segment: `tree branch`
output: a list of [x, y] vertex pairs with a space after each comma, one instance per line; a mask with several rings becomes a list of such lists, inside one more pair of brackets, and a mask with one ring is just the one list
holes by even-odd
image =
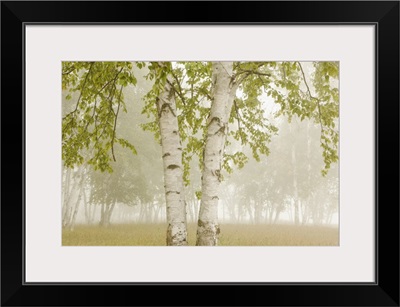
[[183, 104], [186, 105], [186, 101], [184, 96], [183, 93], [181, 85], [178, 78], [173, 72], [172, 69], [170, 73], [172, 75], [175, 80], [178, 87], [178, 90], [176, 90], [174, 86], [170, 83], [168, 79], [167, 80], [168, 83], [173, 87], [175, 91], [181, 99]]
[[[119, 74], [122, 72], [123, 68], [123, 66], [116, 74], [113, 79], [111, 79], [107, 82], [102, 87], [96, 94], [97, 95], [107, 86], [112, 82], [112, 85], [114, 90], [110, 91], [110, 93], [107, 99], [110, 103], [110, 109], [114, 116], [116, 115], [112, 107], [112, 101], [114, 97], [116, 86], [115, 84]], [[86, 125], [85, 127], [85, 131], [87, 131], [91, 118], [92, 119], [96, 116], [97, 119], [96, 107], [97, 109], [97, 100], [95, 97], [95, 102], [92, 115], [90, 119], [90, 120], [88, 120]], [[103, 131], [99, 137], [96, 137], [96, 141], [97, 143], [99, 139], [103, 134], [105, 129], [104, 127]], [[119, 104], [118, 107], [119, 109]]]
[[79, 104], [80, 101], [82, 96], [83, 91], [85, 88], [89, 74], [91, 73], [91, 70], [95, 62], [91, 62], [88, 72], [85, 77], [82, 87], [80, 91], [80, 94], [77, 101], [75, 109], [71, 112], [66, 115], [63, 119], [63, 120], [65, 119], [77, 111]]
[[242, 142], [243, 146], [245, 143], [245, 141], [244, 140], [241, 131], [242, 133], [241, 124], [241, 119], [237, 105], [237, 103], [235, 99], [233, 100], [234, 102], [235, 110], [237, 115], [238, 125], [238, 130], [239, 128], [240, 135]]
[[118, 101], [118, 105], [117, 110], [115, 114], [114, 126], [112, 138], [111, 143], [112, 154], [114, 162], [116, 161], [115, 155], [114, 152], [114, 143], [116, 132], [116, 128], [117, 120], [119, 112], [121, 102], [121, 98], [123, 86], [121, 85]]
[[261, 76], [264, 76], [271, 77], [271, 74], [267, 73], [260, 72], [256, 70], [242, 70], [236, 74], [239, 75], [245, 73], [253, 74]]
[[[182, 91], [182, 90], [179, 83], [177, 78], [175, 79], [178, 85], [179, 89], [178, 91], [173, 84], [167, 79], [167, 82], [171, 87], [174, 91], [174, 92], [178, 94], [178, 95], [181, 99], [183, 104], [186, 105], [186, 101], [184, 96], [183, 95], [181, 91]], [[174, 76], [174, 79], [175, 77], [172, 73], [170, 74]]]
[[62, 75], [68, 75], [73, 71], [75, 70], [75, 66], [73, 64], [69, 71], [63, 72]]
[[[251, 75], [251, 73], [247, 72], [246, 73], [245, 71], [244, 76], [237, 81], [237, 84], [240, 85], [245, 79]], [[235, 78], [239, 75], [242, 73], [238, 74], [235, 76]]]
[[306, 86], [308, 94], [309, 94], [310, 98], [316, 100], [317, 104], [319, 118], [320, 122], [321, 132], [321, 136], [322, 136], [324, 128], [323, 127], [321, 110], [320, 106], [320, 102], [318, 98], [314, 97], [311, 93], [309, 86], [306, 79], [304, 71], [300, 62], [297, 62], [301, 70], [303, 78], [303, 80]]
[[211, 96], [207, 90], [203, 91], [202, 92], [201, 88], [195, 88], [191, 91], [194, 92], [195, 92], [199, 95], [197, 96], [202, 96], [204, 97], [200, 99], [202, 100], [197, 100], [197, 101], [196, 105], [200, 103], [205, 98], [206, 98], [210, 101], [212, 101], [213, 100]]
[[240, 79], [237, 83], [240, 84], [249, 76], [253, 74], [260, 76], [272, 77], [271, 76], [271, 74], [258, 71], [258, 69], [264, 65], [266, 64], [264, 63], [260, 63], [254, 70], [250, 69], [241, 69], [239, 65], [237, 66], [238, 70], [238, 71], [234, 77], [235, 78], [242, 74], [245, 74], [245, 76]]

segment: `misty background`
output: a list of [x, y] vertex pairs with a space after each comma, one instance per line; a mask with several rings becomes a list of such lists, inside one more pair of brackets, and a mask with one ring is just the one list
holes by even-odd
[[[298, 225], [322, 225], [337, 226], [339, 222], [339, 188], [338, 163], [332, 164], [327, 176], [323, 177], [321, 171], [324, 166], [320, 144], [320, 126], [307, 118], [302, 121], [296, 116], [289, 122], [285, 116], [274, 117], [279, 107], [268, 95], [262, 95], [263, 106], [270, 116], [269, 121], [279, 129], [269, 145], [270, 152], [268, 156], [261, 155], [259, 163], [252, 157], [251, 149], [245, 148], [234, 140], [230, 140], [230, 145], [226, 147], [226, 154], [242, 151], [250, 158], [241, 170], [232, 164], [233, 173], [223, 172], [222, 192], [219, 203], [219, 223], [248, 224], [271, 224], [290, 223]], [[125, 87], [124, 94], [127, 112], [119, 115], [117, 127], [118, 134], [135, 146], [138, 155], [134, 155], [126, 148], [115, 146], [116, 162], [112, 162], [113, 173], [95, 171], [91, 166], [84, 164], [73, 169], [62, 166], [62, 226], [71, 229], [78, 224], [107, 226], [111, 224], [130, 223], [165, 223], [166, 219], [165, 196], [161, 147], [153, 133], [143, 130], [141, 126], [151, 121], [142, 111], [144, 105], [143, 96], [151, 89], [153, 82], [142, 77], [147, 73], [145, 69], [136, 70], [137, 85]], [[201, 174], [198, 157], [191, 160], [190, 182], [185, 188], [188, 222], [197, 223], [200, 200], [196, 197], [201, 190]], [[79, 92], [73, 93], [70, 100], [66, 99], [67, 91], [63, 91], [62, 111], [64, 116], [74, 108]], [[307, 78], [313, 73], [312, 63], [304, 62], [303, 65]]]

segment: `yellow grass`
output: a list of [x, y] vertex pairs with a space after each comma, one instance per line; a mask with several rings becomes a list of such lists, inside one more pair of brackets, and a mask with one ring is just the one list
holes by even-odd
[[[277, 225], [258, 225], [236, 224], [221, 224], [220, 246], [334, 246], [339, 244], [339, 232], [337, 227], [311, 226]], [[165, 240], [166, 224], [124, 224], [122, 225], [112, 225], [108, 227], [90, 226], [78, 225], [73, 231], [69, 230], [63, 230], [62, 235], [62, 246], [165, 246]], [[188, 235], [189, 245], [195, 245], [196, 228], [196, 224], [188, 224]]]

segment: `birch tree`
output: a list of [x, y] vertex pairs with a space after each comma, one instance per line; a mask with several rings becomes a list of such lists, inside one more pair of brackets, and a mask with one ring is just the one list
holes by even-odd
[[162, 154], [164, 170], [165, 193], [167, 212], [167, 236], [166, 241], [168, 245], [178, 246], [187, 245], [187, 232], [186, 205], [184, 196], [183, 181], [182, 148], [178, 123], [174, 88], [172, 84], [173, 80], [169, 72], [169, 68], [167, 63], [154, 63], [151, 67], [159, 66], [158, 71], [153, 67], [160, 80], [165, 79], [164, 83], [164, 87], [156, 99], [159, 127], [162, 149]]
[[[330, 78], [338, 78], [338, 68], [337, 63], [315, 63], [315, 76], [313, 84], [316, 92], [312, 93], [302, 66], [300, 62], [285, 62], [281, 63], [271, 62], [252, 63], [212, 62], [212, 83], [210, 116], [207, 121], [203, 165], [201, 202], [197, 234], [197, 245], [217, 245], [220, 229], [218, 223], [218, 213], [219, 189], [222, 176], [221, 172], [225, 154], [224, 149], [228, 132], [228, 123], [231, 116], [236, 118], [238, 125], [237, 133], [232, 134], [244, 145], [248, 145], [252, 148], [254, 159], [259, 160], [259, 153], [269, 155], [268, 144], [270, 137], [276, 131], [273, 126], [265, 124], [265, 118], [261, 110], [258, 98], [262, 92], [274, 98], [276, 103], [280, 105], [280, 115], [297, 116], [302, 120], [306, 118], [313, 119], [319, 123], [321, 128], [321, 144], [325, 166], [321, 173], [326, 176], [331, 164], [338, 160], [337, 150], [338, 134], [335, 128], [335, 120], [338, 116], [338, 91], [336, 87], [331, 85]], [[236, 96], [236, 91], [240, 86], [246, 97], [246, 103], [242, 103], [241, 108], [235, 104], [235, 112], [231, 112]], [[259, 108], [259, 118], [255, 115], [240, 118], [239, 109], [246, 113]], [[300, 199], [295, 199], [295, 209], [296, 221], [298, 220]], [[247, 159], [241, 153], [235, 156], [240, 158], [240, 165]], [[293, 182], [296, 196], [297, 194], [297, 183]], [[295, 156], [292, 156], [292, 162], [296, 162]], [[240, 127], [243, 123], [247, 131]], [[227, 170], [230, 166], [225, 163]]]
[[[72, 63], [66, 62], [63, 66], [63, 89], [69, 88], [70, 92], [79, 91], [79, 95], [74, 109], [63, 117], [63, 159], [69, 167], [86, 162], [98, 170], [112, 172], [111, 162], [116, 160], [114, 149], [116, 143], [128, 148], [136, 155], [136, 148], [127, 140], [117, 137], [116, 131], [118, 116], [121, 109], [126, 112], [125, 103], [123, 99], [123, 88], [129, 85], [135, 85], [137, 81], [132, 72], [133, 63], [127, 62], [82, 62]], [[167, 231], [167, 245], [187, 245], [186, 212], [183, 189], [182, 145], [180, 141], [173, 87], [170, 83], [173, 79], [167, 74], [170, 69], [166, 63], [150, 63], [148, 78], [154, 79], [154, 87], [146, 98], [152, 98], [151, 105], [156, 106], [164, 165], [165, 193], [166, 197], [168, 226]], [[113, 199], [102, 204], [102, 224], [107, 224], [117, 199]], [[95, 152], [87, 162], [81, 152], [85, 150]], [[146, 66], [144, 62], [135, 64], [141, 69]]]
[[85, 197], [86, 191], [86, 180], [83, 167], [80, 167], [75, 170], [73, 169], [63, 169], [63, 178], [62, 209], [62, 227], [67, 228], [71, 230], [74, 228], [78, 211], [81, 203], [82, 197]]
[[218, 223], [218, 205], [220, 193], [220, 186], [222, 179], [222, 167], [225, 143], [228, 131], [228, 121], [236, 92], [237, 86], [233, 81], [233, 62], [212, 62], [212, 82], [213, 90], [211, 94], [212, 103], [209, 117], [207, 121], [207, 132], [205, 142], [202, 178], [202, 193], [198, 223], [196, 245], [218, 245], [218, 235], [220, 231]]

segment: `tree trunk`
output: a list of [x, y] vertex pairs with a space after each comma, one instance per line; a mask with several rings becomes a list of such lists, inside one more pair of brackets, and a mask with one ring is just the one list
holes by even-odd
[[115, 207], [116, 203], [116, 199], [114, 199], [112, 204], [110, 204], [112, 205], [108, 207], [107, 216], [107, 225], [110, 225], [111, 221], [111, 217]]
[[84, 193], [84, 199], [85, 215], [86, 221], [89, 225], [93, 224], [95, 219], [97, 206], [98, 205], [94, 204], [90, 201], [92, 197], [86, 197], [86, 193]]
[[163, 164], [164, 170], [165, 193], [167, 212], [167, 245], [172, 246], [180, 246], [187, 245], [187, 232], [186, 209], [186, 204], [184, 199], [183, 180], [182, 148], [179, 131], [174, 90], [171, 84], [172, 77], [168, 76], [164, 90], [159, 96], [157, 100], [157, 106], [159, 117], [159, 123], [161, 139]]
[[145, 221], [145, 214], [146, 206], [149, 204], [142, 202], [140, 204], [139, 218], [138, 220], [140, 223], [144, 223]]
[[261, 222], [262, 218], [262, 213], [263, 207], [261, 202], [255, 201], [254, 204], [254, 222], [255, 224], [259, 224]]
[[233, 66], [233, 62], [212, 62], [212, 80], [213, 84], [212, 103], [209, 117], [207, 121], [207, 133], [205, 143], [203, 162], [202, 185], [202, 195], [198, 223], [196, 245], [205, 246], [213, 246], [218, 244], [218, 235], [220, 231], [218, 220], [218, 205], [220, 192], [221, 176], [221, 169], [226, 138], [228, 130], [228, 122], [236, 89], [237, 88], [232, 81]]
[[328, 225], [332, 223], [333, 213], [334, 213], [332, 209], [328, 209], [328, 211], [326, 215], [325, 222], [325, 224], [329, 224]]
[[307, 185], [307, 200], [305, 203], [303, 202], [304, 209], [303, 214], [303, 224], [307, 223], [310, 217], [310, 204], [312, 196], [311, 179], [311, 168], [312, 170], [311, 163], [311, 140], [312, 140], [310, 132], [311, 122], [309, 119], [307, 122], [306, 136], [307, 134], [307, 174], [308, 172], [307, 180], [308, 184]]
[[304, 225], [308, 223], [309, 217], [308, 208], [309, 210], [308, 202], [304, 202], [304, 201], [300, 204], [302, 204], [302, 225]]
[[63, 181], [62, 202], [62, 225], [64, 228], [67, 227], [70, 217], [71, 208], [70, 203], [71, 195], [74, 191], [70, 189], [71, 174], [72, 170], [68, 167], [65, 171], [65, 176]]
[[294, 204], [294, 222], [297, 226], [299, 224], [300, 220], [299, 196], [298, 195], [297, 176], [297, 169], [296, 160], [295, 147], [293, 142], [292, 149], [292, 153], [291, 151], [292, 157], [293, 179], [294, 199], [293, 206]]
[[[83, 189], [83, 184], [84, 178], [83, 173], [83, 169], [81, 166], [75, 173], [71, 179], [71, 177], [73, 170], [68, 168], [66, 172], [65, 182], [63, 186], [62, 222], [62, 227], [72, 229], [76, 216], [79, 205], [81, 194], [81, 189]], [[71, 184], [71, 180], [73, 180], [72, 187]]]
[[67, 222], [67, 216], [69, 208], [70, 188], [71, 172], [71, 168], [67, 168], [63, 170], [65, 174], [63, 178], [62, 195], [62, 226], [65, 227]]
[[273, 223], [274, 224], [276, 224], [279, 219], [279, 218], [281, 211], [278, 207], [275, 214], [275, 217]]
[[276, 205], [272, 204], [273, 203], [268, 203], [267, 210], [266, 212], [265, 219], [268, 223], [268, 224], [272, 224], [273, 222], [273, 215], [276, 210]]
[[85, 172], [84, 168], [81, 168], [80, 173], [80, 177], [78, 189], [79, 189], [77, 201], [76, 201], [74, 210], [73, 214], [71, 218], [70, 226], [69, 226], [72, 231], [75, 225], [77, 216], [81, 202], [82, 197], [83, 195], [83, 200], [85, 205], [86, 199], [86, 189], [85, 178], [86, 180]]
[[105, 219], [106, 211], [106, 206], [103, 202], [101, 205], [101, 214], [100, 219], [99, 226], [103, 226], [105, 225], [105, 221], [106, 217]]
[[[70, 230], [74, 230], [74, 228], [76, 220], [77, 215], [81, 201], [81, 197], [83, 192], [84, 194], [84, 187], [82, 186], [81, 185], [77, 200], [75, 204], [74, 210], [72, 215], [71, 218], [70, 222], [69, 227]], [[80, 181], [83, 182], [83, 179]]]
[[108, 204], [102, 205], [101, 217], [99, 225], [101, 226], [108, 227], [111, 223], [111, 217], [116, 203], [116, 199], [112, 199], [114, 200], [109, 200], [111, 201], [106, 203]]

